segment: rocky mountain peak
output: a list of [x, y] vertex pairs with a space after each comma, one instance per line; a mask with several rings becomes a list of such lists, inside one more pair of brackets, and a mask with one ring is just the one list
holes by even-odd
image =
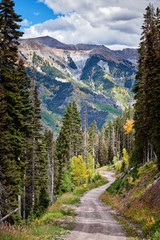
[[19, 54], [24, 60], [29, 75], [31, 75], [31, 67], [34, 61], [36, 83], [38, 87], [42, 111], [42, 118], [43, 122], [53, 128], [57, 133], [59, 130], [63, 114], [66, 107], [69, 102], [76, 101], [78, 109], [80, 112], [82, 119], [85, 106], [87, 107], [88, 117], [88, 127], [96, 119], [99, 130], [106, 121], [114, 119], [123, 112], [126, 106], [131, 105], [133, 101], [133, 94], [131, 91], [136, 82], [135, 78], [136, 68], [134, 61], [137, 61], [138, 57], [137, 50], [133, 49], [125, 49], [121, 51], [114, 51], [109, 49], [103, 45], [89, 44], [66, 44], [48, 36], [28, 39], [20, 39]]
[[75, 44], [77, 45], [71, 44], [66, 44], [61, 42], [56, 39], [49, 36], [44, 36], [42, 37], [33, 38], [27, 39], [21, 39], [20, 42], [24, 42], [29, 44], [30, 45], [38, 44], [48, 47], [56, 49], [59, 49], [71, 51], [90, 51], [98, 53], [98, 51], [103, 55], [107, 55], [111, 57], [109, 58], [113, 58], [113, 56], [115, 61], [116, 57], [118, 60], [122, 59], [131, 61], [132, 63], [136, 63], [138, 59], [138, 54], [137, 49], [125, 48], [127, 49], [119, 50], [112, 50], [103, 45], [89, 44]]

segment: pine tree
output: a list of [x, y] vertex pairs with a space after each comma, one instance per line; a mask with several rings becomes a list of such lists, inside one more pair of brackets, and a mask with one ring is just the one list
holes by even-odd
[[107, 151], [107, 147], [105, 143], [104, 134], [105, 129], [103, 128], [102, 128], [98, 136], [98, 155], [97, 153], [98, 160], [97, 162], [101, 165], [99, 166], [103, 166], [107, 164], [108, 160]]
[[23, 116], [23, 125], [21, 129], [20, 130], [22, 133], [24, 137], [24, 141], [23, 156], [21, 160], [23, 161], [23, 167], [21, 170], [21, 176], [23, 183], [23, 194], [22, 198], [23, 204], [23, 219], [27, 218], [26, 217], [26, 209], [25, 211], [26, 205], [26, 169], [31, 157], [30, 153], [32, 148], [32, 136], [33, 132], [32, 121], [34, 113], [33, 112], [33, 107], [31, 97], [31, 91], [30, 93], [31, 85], [30, 80], [25, 69], [23, 60], [21, 58], [18, 63], [17, 72], [16, 70], [18, 84], [23, 105], [23, 108], [21, 109], [21, 113]]
[[142, 27], [143, 30], [141, 40], [139, 51], [140, 58], [139, 63], [139, 69], [137, 75], [138, 82], [134, 90], [136, 94], [135, 97], [136, 101], [135, 108], [135, 125], [135, 146], [136, 158], [143, 160], [143, 164], [148, 161], [155, 155], [153, 150], [154, 148], [159, 161], [160, 157], [159, 133], [158, 135], [159, 129], [159, 75], [160, 49], [159, 45], [160, 41], [159, 31], [156, 18], [154, 14], [154, 9], [152, 5], [149, 5], [146, 9], [146, 13], [144, 16], [144, 23]]
[[[150, 36], [152, 43], [152, 60], [153, 60], [152, 64], [153, 64], [151, 69], [150, 67], [150, 71], [152, 71], [152, 77], [150, 80], [149, 84], [150, 86], [148, 87], [149, 91], [149, 119], [150, 137], [151, 141], [150, 139], [151, 144], [150, 145], [151, 149], [151, 151], [153, 147], [151, 145], [153, 145], [158, 161], [158, 167], [160, 171], [160, 140], [159, 142], [160, 136], [160, 9], [157, 9], [155, 17], [155, 23], [151, 25]], [[152, 159], [152, 150], [150, 156]], [[153, 153], [155, 156], [154, 152]]]
[[55, 170], [55, 161], [56, 157], [55, 148], [55, 142], [53, 138], [53, 132], [51, 131], [47, 131], [46, 129], [44, 136], [45, 134], [46, 148], [47, 153], [48, 169], [48, 185], [49, 195], [51, 203], [54, 201], [54, 192], [55, 178], [54, 174]]
[[58, 139], [57, 137], [56, 145], [57, 159], [55, 169], [56, 167], [55, 177], [56, 179], [55, 188], [57, 191], [60, 184], [62, 176], [62, 169], [68, 165], [70, 161], [70, 160], [74, 155], [77, 156], [81, 151], [82, 136], [81, 125], [81, 121], [75, 102], [71, 103], [67, 106], [62, 122], [63, 123]]
[[83, 114], [84, 115], [83, 118], [83, 142], [82, 140], [83, 148], [83, 158], [86, 163], [87, 161], [88, 156], [87, 143], [87, 132], [88, 122], [87, 107], [85, 106]]
[[21, 110], [23, 107], [22, 98], [20, 92], [16, 75], [16, 67], [18, 55], [18, 38], [23, 34], [19, 31], [20, 27], [17, 23], [21, 21], [19, 14], [18, 16], [14, 11], [14, 2], [9, 0], [2, 0], [0, 4], [0, 57], [0, 84], [2, 85], [3, 89], [5, 105], [5, 114], [6, 120], [5, 129], [6, 133], [0, 143], [1, 144], [0, 148], [4, 150], [1, 153], [1, 165], [2, 173], [4, 177], [4, 183], [5, 191], [8, 197], [7, 198], [6, 205], [2, 213], [5, 214], [9, 211], [17, 207], [17, 197], [21, 189], [22, 185], [22, 181], [20, 171], [23, 166], [23, 162], [21, 160], [23, 156], [24, 138], [21, 130], [23, 126], [23, 116]]
[[96, 155], [96, 151], [97, 139], [98, 130], [97, 125], [95, 119], [92, 124], [90, 126], [88, 132], [88, 152], [91, 153], [93, 158], [95, 164]]
[[73, 152], [73, 123], [72, 112], [72, 108], [71, 104], [69, 104], [66, 109], [65, 112], [62, 122], [63, 123], [59, 136], [57, 140], [57, 150], [58, 158], [61, 162], [63, 165], [68, 164], [70, 158], [74, 155]]
[[[1, 153], [0, 157], [0, 161], [1, 163], [3, 159], [2, 158], [7, 150], [7, 146], [5, 136], [7, 136], [6, 125], [7, 125], [6, 120], [6, 103], [4, 99], [4, 91], [2, 86], [0, 83], [0, 137], [0, 153]], [[0, 212], [1, 212], [0, 216], [2, 217], [1, 215], [4, 211], [5, 206], [6, 208], [5, 201], [8, 196], [7, 197], [7, 193], [5, 189], [5, 177], [2, 164], [0, 164], [0, 180], [1, 178], [0, 187]]]
[[26, 217], [33, 212], [35, 213], [35, 214], [39, 212], [39, 207], [40, 201], [39, 197], [40, 193], [44, 193], [43, 188], [45, 188], [46, 189], [45, 194], [46, 194], [45, 199], [48, 199], [48, 183], [47, 168], [48, 170], [47, 158], [46, 143], [45, 138], [42, 134], [41, 115], [40, 102], [38, 96], [38, 89], [37, 85], [35, 85], [33, 94], [33, 108], [32, 129], [32, 136], [30, 148], [30, 155], [28, 155], [29, 159], [28, 163], [27, 161], [26, 176]]
[[[0, 36], [1, 36], [0, 40], [1, 58], [0, 57], [1, 63], [0, 62], [1, 70], [1, 79], [5, 78], [7, 82], [3, 82], [3, 84], [9, 87], [7, 80], [6, 70], [10, 77], [11, 77], [10, 73], [11, 75], [10, 69], [15, 70], [15, 66], [17, 61], [18, 55], [18, 46], [19, 44], [17, 40], [23, 35], [23, 33], [19, 31], [20, 27], [21, 26], [17, 23], [22, 21], [21, 16], [16, 14], [14, 10], [14, 6], [15, 6], [14, 2], [10, 0], [2, 0], [0, 4]], [[6, 69], [6, 66], [8, 66], [8, 69]]]
[[21, 194], [23, 198], [23, 218], [26, 218], [30, 213], [32, 209], [34, 211], [39, 210], [40, 205], [45, 205], [48, 198], [48, 189], [45, 187], [48, 186], [47, 167], [47, 163], [46, 142], [42, 132], [40, 108], [40, 102], [38, 98], [38, 91], [37, 86], [33, 85], [32, 96], [30, 96], [30, 81], [25, 70], [24, 64], [21, 58], [18, 62], [18, 38], [23, 34], [19, 31], [20, 27], [18, 24], [21, 20], [19, 15], [14, 12], [14, 2], [10, 0], [2, 0], [0, 4], [0, 85], [0, 111], [3, 115], [0, 119], [0, 131], [1, 135], [0, 144], [1, 157], [0, 166], [0, 174], [2, 178], [2, 183], [0, 187], [3, 193], [1, 198], [3, 203], [2, 214], [2, 216], [18, 207], [17, 199], [19, 194]]
[[17, 72], [16, 70], [18, 85], [22, 99], [23, 107], [21, 110], [21, 114], [23, 115], [23, 126], [21, 130], [26, 136], [26, 138], [31, 136], [32, 132], [31, 123], [33, 116], [33, 106], [31, 98], [31, 83], [30, 79], [27, 74], [24, 64], [23, 60], [21, 58], [18, 63]]
[[81, 123], [81, 119], [78, 111], [77, 108], [75, 101], [73, 101], [72, 106], [72, 114], [73, 128], [72, 132], [73, 136], [73, 155], [76, 156], [80, 155], [82, 152], [82, 136]]

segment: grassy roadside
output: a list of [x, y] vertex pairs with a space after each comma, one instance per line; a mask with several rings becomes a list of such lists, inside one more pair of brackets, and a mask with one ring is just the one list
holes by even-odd
[[114, 183], [103, 193], [101, 197], [102, 201], [108, 205], [112, 205], [112, 207], [115, 211], [117, 220], [123, 225], [126, 231], [127, 235], [131, 239], [139, 239], [160, 240], [160, 174], [158, 171], [157, 166], [155, 162], [151, 162], [139, 168], [136, 174], [137, 176], [133, 172], [127, 175], [123, 178], [118, 177]]
[[4, 225], [0, 230], [0, 239], [3, 240], [43, 240], [47, 239], [62, 240], [69, 232], [73, 228], [74, 224], [75, 210], [76, 204], [79, 204], [80, 198], [86, 191], [96, 188], [105, 184], [108, 182], [105, 177], [95, 182], [78, 187], [75, 188], [73, 192], [63, 194], [62, 196], [58, 198], [56, 202], [50, 206], [44, 214], [38, 219], [32, 221], [26, 225], [23, 223], [19, 226]]

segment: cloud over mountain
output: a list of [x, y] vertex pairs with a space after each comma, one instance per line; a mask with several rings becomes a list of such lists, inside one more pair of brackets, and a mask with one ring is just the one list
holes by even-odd
[[95, 1], [91, 0], [83, 0], [79, 1], [71, 0], [38, 0], [42, 2], [52, 9], [54, 14], [61, 14], [58, 18], [47, 21], [43, 23], [34, 25], [27, 29], [25, 29], [25, 33], [24, 37], [34, 37], [48, 35], [56, 38], [61, 41], [68, 43], [93, 43], [104, 44], [114, 48], [114, 45], [123, 45], [131, 47], [137, 47], [139, 43], [142, 21], [143, 23], [143, 13], [145, 12], [145, 8], [151, 1], [156, 7], [160, 5], [160, 0], [154, 0], [150, 1], [146, 0], [134, 0], [136, 1], [130, 0], [127, 1], [123, 0], [112, 0], [108, 1], [104, 0], [99, 0]]

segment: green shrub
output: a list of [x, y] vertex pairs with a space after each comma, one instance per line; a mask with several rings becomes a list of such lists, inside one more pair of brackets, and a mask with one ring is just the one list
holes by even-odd
[[43, 186], [40, 191], [39, 200], [39, 206], [42, 210], [42, 211], [48, 207], [49, 205], [50, 200], [49, 199], [48, 194], [45, 188]]
[[72, 181], [72, 178], [70, 170], [68, 167], [64, 167], [62, 170], [62, 178], [60, 183], [59, 194], [62, 194], [64, 192], [71, 192], [75, 187], [75, 186]]
[[95, 175], [93, 180], [94, 182], [99, 180], [103, 178], [102, 177], [98, 171]]

